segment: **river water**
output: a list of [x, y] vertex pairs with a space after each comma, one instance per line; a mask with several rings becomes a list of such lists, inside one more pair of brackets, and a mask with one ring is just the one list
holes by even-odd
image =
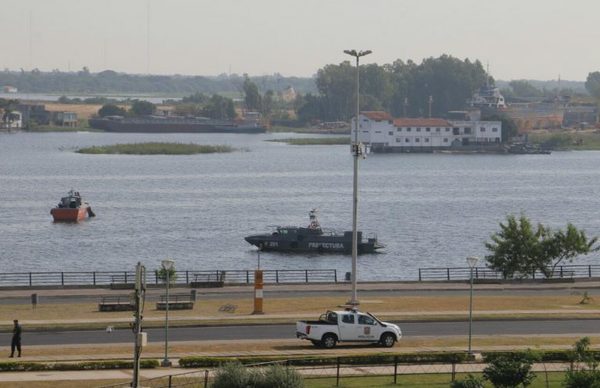
[[[270, 230], [269, 225], [307, 225], [309, 209], [319, 208], [322, 227], [350, 231], [352, 219], [352, 157], [347, 146], [294, 146], [264, 140], [303, 136], [292, 134], [127, 134], [82, 132], [78, 133], [0, 134], [0, 272], [53, 271], [132, 270], [139, 260], [150, 269], [158, 268], [163, 258], [174, 258], [178, 270], [249, 269], [256, 268], [257, 250], [242, 239], [246, 235]], [[465, 256], [486, 254], [484, 243], [508, 214], [524, 213], [535, 221], [562, 228], [570, 221], [590, 235], [600, 235], [600, 152], [556, 152], [551, 155], [459, 155], [417, 154], [371, 155], [359, 165], [359, 230], [375, 233], [386, 246], [385, 253], [358, 256], [358, 280], [416, 279], [419, 267], [465, 266]], [[73, 151], [84, 146], [148, 141], [166, 141], [205, 144], [227, 144], [239, 149], [234, 153], [182, 156], [81, 155]], [[298, 255], [262, 253], [261, 264], [264, 269], [334, 268], [344, 273], [352, 268], [349, 255]], [[53, 224], [49, 211], [70, 188], [78, 189], [98, 216], [77, 224]], [[578, 263], [596, 263], [598, 255], [579, 258]]]

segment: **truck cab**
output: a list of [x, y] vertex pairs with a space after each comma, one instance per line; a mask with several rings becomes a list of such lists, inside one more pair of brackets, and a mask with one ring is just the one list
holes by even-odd
[[381, 321], [372, 314], [359, 312], [355, 309], [348, 309], [341, 311], [328, 311], [320, 317], [318, 321], [298, 321], [296, 325], [296, 334], [297, 338], [310, 340], [315, 346], [329, 348], [333, 348], [339, 342], [355, 342], [378, 343], [386, 347], [392, 347], [402, 336], [400, 328], [396, 325], [391, 323]]

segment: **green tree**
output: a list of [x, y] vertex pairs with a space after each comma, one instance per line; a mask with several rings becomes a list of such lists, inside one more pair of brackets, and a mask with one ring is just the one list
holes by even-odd
[[585, 255], [600, 249], [600, 247], [594, 246], [598, 240], [598, 237], [588, 239], [584, 231], [577, 229], [573, 224], [568, 223], [565, 231], [561, 230], [553, 231], [546, 227], [546, 233], [542, 236], [541, 245], [541, 254], [535, 266], [542, 271], [546, 277], [552, 277], [557, 266], [566, 261], [572, 262], [574, 258], [580, 255]]
[[151, 115], [155, 112], [156, 108], [156, 106], [152, 103], [148, 101], [140, 100], [135, 100], [132, 105], [131, 108], [131, 113], [136, 116]]
[[489, 267], [502, 273], [503, 278], [528, 277], [537, 270], [541, 271], [548, 278], [553, 277], [556, 267], [566, 261], [572, 262], [575, 257], [597, 251], [600, 247], [596, 247], [597, 237], [588, 239], [585, 233], [569, 223], [566, 230], [553, 230], [541, 224], [534, 227], [529, 219], [523, 215], [517, 220], [515, 216], [509, 214], [506, 223], [500, 223], [500, 231], [493, 234], [490, 242], [485, 243], [486, 248], [490, 251], [490, 255], [486, 256]]
[[99, 109], [98, 114], [100, 117], [113, 116], [124, 116], [126, 113], [125, 109], [121, 108], [114, 104], [105, 104]]
[[215, 119], [233, 119], [236, 115], [233, 100], [219, 95], [218, 94], [214, 94], [207, 103], [202, 110], [203, 115]]
[[273, 111], [274, 105], [274, 93], [272, 90], [268, 90], [262, 98], [261, 110], [261, 114], [266, 117], [270, 117]]
[[575, 343], [573, 346], [571, 365], [565, 375], [564, 386], [567, 388], [600, 388], [600, 370], [598, 370], [598, 362], [595, 358], [593, 353], [589, 349], [590, 345], [590, 341], [589, 337], [584, 337]]
[[259, 111], [261, 108], [261, 97], [256, 84], [250, 80], [250, 79], [246, 74], [245, 76], [243, 87], [243, 92], [244, 90], [246, 108], [250, 110], [255, 110]]
[[596, 71], [588, 74], [585, 84], [586, 89], [590, 94], [593, 97], [597, 100], [600, 101], [600, 72]]
[[527, 81], [525, 80], [512, 80], [509, 84], [513, 93], [512, 93], [514, 97], [543, 97], [543, 91], [537, 88]]
[[485, 247], [492, 253], [485, 257], [489, 267], [502, 273], [503, 278], [524, 277], [528, 277], [535, 269], [534, 263], [539, 255], [540, 246], [539, 242], [541, 237], [545, 232], [544, 227], [540, 224], [535, 228], [529, 219], [523, 215], [518, 219], [512, 215], [508, 215], [505, 223], [500, 223], [500, 231], [495, 233], [491, 237], [492, 242], [486, 242]]

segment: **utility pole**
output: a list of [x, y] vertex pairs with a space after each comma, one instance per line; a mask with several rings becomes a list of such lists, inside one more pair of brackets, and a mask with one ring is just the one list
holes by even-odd
[[371, 50], [362, 51], [350, 50], [344, 50], [344, 53], [352, 56], [356, 58], [356, 108], [354, 140], [352, 143], [352, 151], [354, 158], [353, 181], [353, 202], [352, 257], [352, 297], [348, 304], [356, 307], [359, 303], [357, 295], [357, 256], [358, 252], [357, 229], [357, 216], [358, 194], [358, 161], [360, 157], [364, 155], [362, 144], [359, 141], [358, 134], [360, 126], [359, 124], [360, 106], [359, 58], [371, 54]]
[[142, 327], [143, 311], [145, 299], [146, 281], [146, 272], [145, 267], [138, 262], [136, 269], [134, 300], [135, 304], [135, 315], [134, 313], [135, 320], [133, 324], [134, 340], [134, 351], [133, 374], [133, 378], [131, 386], [135, 388], [139, 387], [139, 377], [140, 363], [142, 348], [146, 341], [145, 333], [142, 333]]
[[407, 116], [408, 99], [407, 97], [404, 98], [403, 107], [403, 117], [406, 118]]
[[432, 116], [432, 107], [433, 99], [432, 95], [430, 95], [428, 101], [429, 110], [428, 112], [429, 116], [427, 117], [431, 118]]

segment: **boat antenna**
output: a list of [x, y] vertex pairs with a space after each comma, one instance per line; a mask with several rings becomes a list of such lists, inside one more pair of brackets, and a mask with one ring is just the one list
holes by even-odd
[[308, 228], [311, 229], [316, 230], [320, 230], [321, 228], [319, 221], [318, 221], [316, 213], [318, 212], [318, 209], [314, 208], [309, 213], [310, 224], [309, 224]]

